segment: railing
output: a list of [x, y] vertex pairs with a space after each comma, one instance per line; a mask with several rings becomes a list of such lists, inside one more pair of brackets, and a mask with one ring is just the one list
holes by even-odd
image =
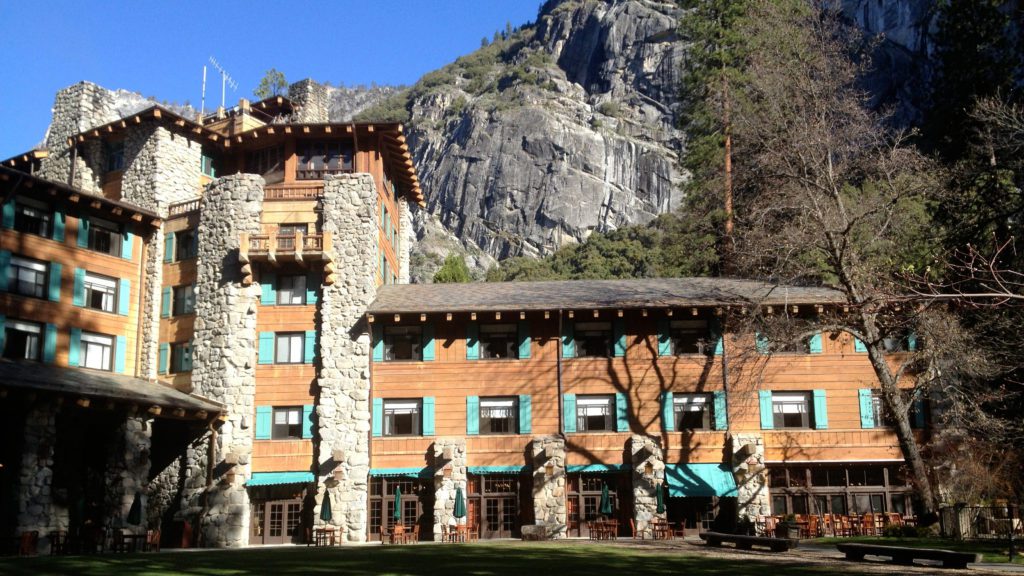
[[321, 198], [323, 193], [323, 182], [317, 184], [289, 185], [269, 185], [265, 187], [264, 194], [264, 200], [317, 200]]
[[[272, 255], [277, 256], [322, 253], [325, 249], [325, 234], [299, 235], [288, 235], [284, 236], [260, 234], [247, 236], [247, 253], [251, 255]], [[301, 246], [300, 251], [295, 248]]]
[[178, 216], [200, 210], [201, 197], [186, 201], [175, 203], [170, 205], [168, 211], [170, 217]]
[[296, 169], [296, 180], [321, 180], [328, 175], [353, 173], [351, 166], [347, 168], [308, 169], [300, 168]]

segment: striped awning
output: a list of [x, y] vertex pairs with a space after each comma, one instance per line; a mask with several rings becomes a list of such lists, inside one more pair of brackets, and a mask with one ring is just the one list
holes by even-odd
[[432, 467], [409, 467], [407, 468], [374, 468], [370, 470], [370, 477], [395, 477], [418, 478], [431, 478], [435, 472]]
[[252, 476], [246, 483], [247, 487], [311, 483], [314, 479], [312, 472], [255, 472]]
[[628, 470], [629, 466], [622, 464], [588, 464], [584, 465], [568, 465], [566, 469], [568, 473], [616, 473]]
[[731, 470], [727, 466], [720, 464], [691, 464], [665, 465], [665, 474], [670, 497], [733, 497], [737, 496], [735, 480]]
[[496, 465], [490, 466], [469, 466], [467, 469], [470, 474], [484, 475], [487, 474], [500, 474], [513, 475], [522, 473], [528, 470], [526, 466], [509, 465], [509, 466]]

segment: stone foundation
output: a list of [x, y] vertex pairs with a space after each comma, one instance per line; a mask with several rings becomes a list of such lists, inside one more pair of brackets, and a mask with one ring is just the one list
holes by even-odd
[[50, 530], [67, 528], [67, 509], [61, 515], [54, 508], [52, 489], [54, 447], [56, 443], [56, 421], [59, 408], [54, 402], [34, 404], [27, 412], [24, 433], [18, 500], [18, 531], [40, 531], [40, 552], [45, 553], [49, 548], [49, 543], [44, 539]]
[[737, 487], [738, 505], [738, 517], [747, 519], [754, 523], [757, 516], [772, 514], [767, 479], [767, 472], [764, 460], [764, 437], [758, 433], [739, 433], [729, 436], [729, 445], [732, 455], [732, 467]]
[[533, 501], [535, 522], [546, 526], [548, 538], [565, 538], [567, 534], [567, 514], [565, 488], [566, 476], [566, 458], [565, 439], [560, 436], [547, 436], [533, 440], [531, 447], [533, 471]]
[[637, 532], [646, 531], [653, 519], [658, 518], [665, 519], [665, 513], [657, 514], [657, 490], [663, 490], [665, 479], [665, 469], [664, 458], [659, 438], [649, 436], [635, 435], [630, 438], [631, 469], [633, 492], [634, 520]]
[[461, 487], [463, 491], [463, 497], [467, 499], [467, 455], [465, 438], [437, 438], [433, 444], [434, 472], [434, 484], [435, 494], [433, 516], [433, 539], [441, 542], [442, 527], [451, 525], [452, 523], [456, 493], [457, 488]]

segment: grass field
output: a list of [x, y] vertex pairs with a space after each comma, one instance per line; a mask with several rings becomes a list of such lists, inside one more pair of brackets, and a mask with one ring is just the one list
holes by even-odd
[[[821, 538], [808, 541], [814, 543], [830, 545], [837, 543], [850, 542], [892, 546], [900, 546], [920, 548], [934, 548], [982, 554], [984, 562], [1003, 563], [1008, 563], [1008, 543], [1004, 541], [957, 541], [940, 538], [897, 538], [863, 536], [859, 537]], [[1024, 564], [1024, 558], [1018, 554], [1014, 564]], [[1024, 550], [1024, 542], [1018, 542], [1016, 546], [1018, 551]]]

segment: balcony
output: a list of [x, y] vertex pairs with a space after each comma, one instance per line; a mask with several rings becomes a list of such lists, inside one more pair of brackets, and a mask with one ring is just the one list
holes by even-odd
[[300, 262], [307, 261], [330, 260], [329, 254], [332, 247], [330, 233], [305, 235], [300, 233], [294, 235], [280, 236], [276, 234], [242, 234], [240, 238], [240, 259], [243, 264], [254, 260], [274, 263], [278, 261], [293, 261]]
[[269, 200], [274, 201], [281, 200], [285, 201], [290, 200], [318, 200], [322, 198], [324, 185], [322, 181], [318, 182], [284, 183], [279, 184], [267, 185], [264, 191], [264, 201]]

